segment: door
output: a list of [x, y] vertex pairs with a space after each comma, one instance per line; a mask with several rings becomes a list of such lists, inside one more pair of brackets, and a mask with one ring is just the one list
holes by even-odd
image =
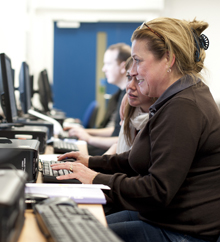
[[107, 84], [103, 79], [99, 81], [104, 88], [96, 89], [96, 83], [97, 72], [96, 68], [97, 64], [97, 57], [98, 49], [100, 44], [97, 45], [97, 36], [101, 33], [105, 33], [106, 37], [104, 39], [106, 48], [110, 45], [120, 42], [124, 42], [131, 46], [131, 36], [133, 32], [141, 23], [81, 23], [80, 28], [58, 28], [55, 21], [54, 26], [54, 69], [53, 78], [54, 107], [66, 112], [67, 116], [82, 119], [85, 110], [92, 101], [96, 99], [96, 94], [97, 90], [101, 92], [106, 92], [110, 94], [114, 93], [117, 89], [117, 87]]

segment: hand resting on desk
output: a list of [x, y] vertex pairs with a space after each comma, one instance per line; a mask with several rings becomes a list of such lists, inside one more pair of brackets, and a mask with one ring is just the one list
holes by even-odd
[[66, 175], [60, 176], [57, 177], [58, 180], [72, 179], [76, 179], [80, 181], [85, 184], [92, 184], [92, 182], [94, 178], [98, 173], [88, 168], [88, 164], [89, 156], [87, 155], [85, 155], [80, 152], [69, 152], [71, 153], [66, 153], [60, 156], [58, 156], [58, 159], [59, 161], [71, 158], [73, 158], [77, 160], [74, 162], [66, 162], [59, 164], [52, 164], [51, 167], [53, 170], [57, 170], [64, 169], [72, 171], [72, 173]]

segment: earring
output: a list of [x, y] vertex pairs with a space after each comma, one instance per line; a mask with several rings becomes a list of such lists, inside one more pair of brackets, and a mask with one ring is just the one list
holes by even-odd
[[170, 67], [167, 71], [167, 73], [170, 73], [171, 72], [171, 68]]

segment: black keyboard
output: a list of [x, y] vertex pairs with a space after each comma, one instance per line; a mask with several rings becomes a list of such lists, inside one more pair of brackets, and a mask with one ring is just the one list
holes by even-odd
[[77, 184], [82, 183], [79, 180], [75, 179], [57, 180], [56, 177], [59, 176], [68, 174], [72, 173], [71, 171], [67, 170], [52, 170], [50, 165], [56, 163], [62, 163], [65, 161], [42, 161], [42, 170], [43, 182], [46, 183], [79, 183]]
[[[48, 241], [55, 242], [122, 242], [110, 229], [104, 226], [86, 209], [79, 208], [70, 201], [68, 202], [70, 199], [59, 197], [61, 198], [48, 199], [39, 204], [35, 205], [34, 209], [39, 227]], [[59, 201], [63, 199], [63, 202]], [[48, 200], [51, 201], [53, 202], [48, 202]]]
[[73, 151], [79, 151], [79, 150], [76, 144], [72, 143], [69, 143], [62, 140], [57, 140], [53, 141], [54, 154], [55, 153], [61, 154]]

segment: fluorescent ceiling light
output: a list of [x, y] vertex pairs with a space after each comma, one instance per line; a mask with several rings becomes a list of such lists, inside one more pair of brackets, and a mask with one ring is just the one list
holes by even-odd
[[57, 23], [57, 27], [60, 28], [79, 28], [80, 26], [80, 22], [72, 21], [58, 21]]

